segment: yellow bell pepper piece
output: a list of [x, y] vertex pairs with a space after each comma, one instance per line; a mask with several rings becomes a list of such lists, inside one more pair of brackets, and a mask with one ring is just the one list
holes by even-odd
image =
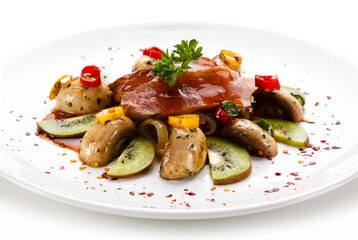
[[123, 119], [125, 115], [125, 114], [122, 107], [120, 106], [116, 107], [114, 107], [102, 110], [96, 114], [95, 115], [96, 119], [101, 123], [107, 123], [108, 121], [115, 120], [121, 118]]
[[52, 100], [57, 96], [63, 84], [60, 82], [64, 79], [68, 77], [70, 77], [70, 79], [65, 83], [70, 83], [72, 80], [72, 75], [65, 75], [63, 76], [58, 79], [57, 79], [52, 88], [49, 95], [49, 99]]
[[230, 51], [224, 50], [223, 49], [220, 53], [220, 57], [225, 63], [231, 67], [237, 67], [241, 66], [242, 61], [242, 57], [238, 54]]
[[189, 128], [195, 128], [199, 127], [199, 115], [193, 114], [184, 114], [186, 115], [173, 116], [169, 116], [168, 122], [169, 124], [170, 125], [174, 127]]

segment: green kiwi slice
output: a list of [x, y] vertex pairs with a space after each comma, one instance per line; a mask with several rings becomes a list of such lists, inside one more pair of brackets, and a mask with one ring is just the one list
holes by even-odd
[[289, 94], [294, 97], [299, 101], [302, 106], [306, 105], [305, 104], [306, 98], [305, 100], [305, 95], [301, 92], [294, 88], [286, 86], [281, 86], [280, 90]]
[[146, 169], [153, 162], [155, 154], [154, 153], [154, 148], [151, 142], [147, 139], [143, 137], [137, 137], [139, 138], [134, 138], [122, 153], [117, 160], [116, 164], [111, 168], [107, 175], [107, 176], [111, 178], [128, 177], [136, 174]]
[[208, 151], [209, 160], [210, 166], [211, 176], [215, 185], [221, 185], [234, 183], [239, 181], [249, 176], [252, 167], [251, 162], [251, 158], [247, 151], [241, 146], [229, 140], [223, 138], [215, 137], [207, 137]]
[[307, 133], [304, 128], [297, 124], [293, 122], [289, 121], [274, 119], [265, 119], [271, 126], [272, 127], [274, 132], [274, 136], [273, 136], [276, 141], [289, 145], [297, 147], [307, 147], [309, 144], [309, 138]]
[[82, 116], [64, 119], [58, 120], [44, 120], [36, 123], [40, 131], [44, 132], [50, 136], [53, 137], [59, 138], [82, 137], [93, 124], [97, 122], [97, 120], [93, 114], [82, 115]]

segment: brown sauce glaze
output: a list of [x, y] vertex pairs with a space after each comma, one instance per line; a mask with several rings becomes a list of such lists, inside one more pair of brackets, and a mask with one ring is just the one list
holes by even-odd
[[47, 136], [47, 140], [48, 139], [57, 145], [63, 148], [70, 149], [68, 150], [72, 150], [78, 153], [80, 152], [80, 148], [82, 140], [82, 138], [70, 138], [64, 139], [52, 138]]
[[196, 111], [214, 108], [220, 105], [224, 100], [230, 100], [236, 103], [239, 107], [243, 107], [242, 96], [246, 102], [250, 102], [252, 90], [244, 80], [240, 80], [232, 71], [227, 68], [221, 67], [210, 67], [204, 66], [202, 69], [183, 72], [183, 76], [177, 77], [176, 84], [172, 87], [157, 77], [152, 76], [150, 68], [138, 71], [131, 75], [122, 87], [120, 94], [115, 96], [116, 101], [120, 101], [126, 115], [136, 120], [144, 119], [148, 117], [164, 117], [170, 115], [176, 115], [188, 113]]
[[44, 119], [42, 120], [58, 120], [65, 119], [73, 117], [76, 117], [76, 115], [63, 112], [59, 111], [54, 111], [52, 112], [51, 113], [51, 114], [46, 115]]

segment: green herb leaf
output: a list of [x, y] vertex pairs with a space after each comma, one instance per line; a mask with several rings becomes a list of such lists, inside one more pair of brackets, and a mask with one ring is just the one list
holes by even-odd
[[222, 106], [220, 106], [223, 111], [229, 115], [233, 117], [239, 116], [238, 115], [239, 112], [237, 107], [235, 103], [231, 101], [225, 101], [220, 105]]
[[202, 55], [202, 47], [196, 48], [199, 41], [193, 39], [188, 42], [188, 40], [182, 40], [181, 44], [174, 45], [175, 50], [169, 54], [168, 49], [162, 52], [162, 59], [157, 62], [154, 66], [152, 72], [153, 76], [158, 76], [171, 86], [174, 86], [176, 82], [176, 78], [183, 75], [183, 71], [189, 70], [191, 68], [188, 64], [192, 61], [198, 61]]
[[274, 133], [273, 128], [269, 122], [264, 119], [259, 119], [261, 120], [255, 120], [254, 123], [256, 124], [264, 130], [273, 137], [274, 135]]

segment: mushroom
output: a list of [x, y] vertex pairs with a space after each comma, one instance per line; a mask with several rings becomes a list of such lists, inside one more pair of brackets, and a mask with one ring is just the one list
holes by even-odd
[[232, 140], [237, 142], [247, 149], [250, 152], [260, 157], [275, 157], [278, 153], [278, 149], [277, 144], [273, 137], [272, 137], [265, 131], [257, 125], [249, 120], [245, 119], [235, 119], [234, 124], [224, 127], [222, 131], [222, 136], [225, 137], [231, 138]]
[[300, 122], [303, 118], [303, 114], [302, 107], [300, 103], [296, 98], [285, 92], [280, 90], [274, 90], [272, 91], [268, 90], [258, 89], [253, 93], [254, 101], [253, 106], [255, 115], [261, 115], [266, 118], [280, 118], [291, 121], [296, 122]]
[[75, 78], [69, 82], [63, 85], [59, 91], [57, 96], [55, 109], [64, 112], [76, 115], [81, 115], [96, 112], [112, 104], [113, 99], [112, 98], [113, 95], [108, 86], [108, 85], [102, 82], [99, 86], [95, 87], [89, 87], [84, 85], [80, 82], [80, 78]]
[[198, 128], [189, 129], [173, 127], [169, 140], [165, 146], [161, 163], [160, 176], [165, 179], [175, 179], [188, 177], [193, 175], [200, 171], [201, 168], [205, 165], [207, 153], [207, 142], [204, 133]]
[[112, 120], [106, 123], [100, 123], [98, 122], [91, 126], [91, 127], [86, 133], [82, 141], [80, 151], [80, 160], [85, 163], [89, 165], [94, 167], [105, 166], [112, 160], [120, 155], [120, 151], [124, 149], [125, 146], [129, 139], [135, 135], [137, 131], [135, 125], [130, 118], [124, 116], [124, 119], [120, 119]]
[[195, 114], [198, 114], [199, 116], [199, 126], [202, 130], [205, 135], [209, 135], [213, 134], [216, 130], [217, 129], [217, 125], [216, 120], [209, 114], [207, 114], [199, 112]]
[[145, 55], [141, 55], [136, 61], [133, 66], [132, 68], [132, 72], [134, 72], [143, 69], [151, 67], [155, 64], [158, 60], [152, 57]]

